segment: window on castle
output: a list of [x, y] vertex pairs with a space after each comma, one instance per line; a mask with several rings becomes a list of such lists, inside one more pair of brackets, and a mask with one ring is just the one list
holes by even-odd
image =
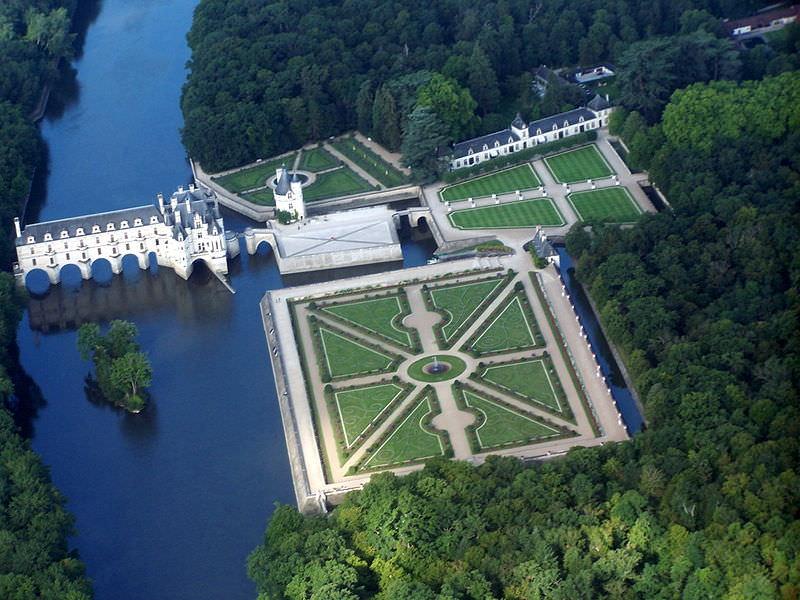
[[99, 226], [100, 225], [93, 225], [92, 229], [92, 233], [99, 233], [101, 230]]
[[142, 221], [140, 218], [136, 218], [134, 221], [134, 226], [140, 226], [142, 225]]
[[52, 240], [52, 236], [50, 233], [46, 233], [44, 236], [44, 240], [46, 241], [50, 241]]
[[120, 227], [123, 228], [128, 228], [128, 221], [123, 221], [120, 223]]
[[33, 243], [35, 242], [35, 238], [32, 236], [28, 236], [27, 241], [27, 243]]
[[37, 260], [38, 259], [34, 258], [32, 260], [32, 265], [35, 266], [37, 265]]
[[66, 260], [70, 260], [70, 254], [68, 253], [66, 253]]
[[77, 228], [76, 231], [76, 235], [80, 236], [84, 235], [84, 229], [82, 228]]
[[106, 230], [109, 231], [114, 231], [115, 227], [113, 223], [108, 223], [106, 227]]
[[64, 239], [65, 238], [69, 237], [69, 235], [67, 231], [66, 230], [62, 230], [60, 233], [60, 238]]
[[30, 254], [33, 255], [35, 251], [35, 250], [32, 246], [30, 249]]

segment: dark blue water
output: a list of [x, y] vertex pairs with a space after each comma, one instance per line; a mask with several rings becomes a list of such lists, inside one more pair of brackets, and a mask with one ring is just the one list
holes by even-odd
[[[72, 541], [86, 564], [99, 600], [188, 599], [196, 600], [251, 599], [256, 593], [245, 572], [246, 556], [260, 541], [274, 502], [294, 503], [284, 438], [258, 308], [264, 292], [284, 285], [271, 255], [242, 256], [231, 264], [231, 283], [238, 293], [231, 295], [210, 274], [199, 272], [187, 284], [165, 268], [156, 273], [127, 269], [123, 276], [82, 283], [73, 273], [63, 285], [31, 300], [18, 332], [21, 362], [38, 387], [26, 391], [19, 416], [77, 519], [77, 534]], [[32, 222], [149, 203], [159, 191], [166, 193], [189, 181], [190, 173], [178, 132], [182, 123], [178, 103], [188, 51], [184, 41], [196, 0], [105, 0], [86, 31], [84, 53], [76, 63], [77, 79], [60, 91], [41, 128], [49, 149], [49, 169], [37, 183], [28, 216]], [[140, 330], [140, 341], [154, 365], [151, 407], [136, 417], [88, 400], [83, 387], [90, 365], [80, 360], [76, 348], [76, 327], [88, 320], [106, 322], [116, 317], [134, 321]], [[405, 266], [424, 264], [432, 245], [404, 239]], [[250, 224], [236, 215], [226, 214], [226, 226], [239, 230]]]
[[560, 272], [590, 343], [596, 356], [602, 372], [610, 386], [612, 396], [616, 402], [629, 433], [634, 434], [640, 432], [644, 423], [643, 418], [636, 401], [626, 383], [600, 327], [596, 316], [580, 284], [574, 277], [574, 262], [563, 246], [556, 246], [560, 261]]

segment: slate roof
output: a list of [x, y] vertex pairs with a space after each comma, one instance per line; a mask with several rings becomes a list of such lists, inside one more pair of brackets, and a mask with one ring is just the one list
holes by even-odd
[[133, 227], [134, 220], [139, 217], [144, 224], [148, 224], [152, 216], [157, 216], [160, 222], [164, 222], [155, 204], [143, 206], [101, 213], [26, 225], [22, 232], [22, 236], [16, 239], [16, 245], [25, 245], [28, 236], [34, 236], [36, 242], [42, 242], [46, 233], [50, 233], [54, 241], [58, 240], [62, 231], [66, 229], [70, 237], [74, 237], [78, 228], [82, 228], [85, 234], [91, 234], [92, 226], [97, 225], [104, 231], [109, 223], [113, 223], [117, 231], [122, 221], [128, 221], [129, 227]]
[[489, 149], [493, 148], [496, 141], [503, 145], [508, 144], [510, 138], [514, 141], [519, 141], [520, 138], [509, 128], [455, 144], [453, 148], [453, 158], [460, 158], [469, 155], [470, 148], [475, 153], [483, 151], [483, 146], [487, 145]]
[[542, 135], [553, 130], [554, 123], [559, 128], [564, 127], [565, 120], [568, 125], [573, 125], [578, 123], [581, 116], [586, 121], [597, 118], [595, 114], [587, 108], [583, 107], [530, 122], [528, 126], [530, 136], [539, 135], [535, 132], [540, 129]]
[[279, 195], [286, 195], [290, 190], [290, 180], [288, 172], [284, 164], [280, 169], [278, 179], [276, 183], [275, 193]]
[[604, 97], [599, 94], [595, 94], [595, 95], [587, 104], [587, 108], [588, 108], [594, 111], [598, 111], [606, 109], [611, 106], [609, 102]]
[[520, 129], [524, 129], [526, 125], [520, 114], [521, 113], [517, 113], [515, 119], [512, 121], [511, 126], [513, 128]]

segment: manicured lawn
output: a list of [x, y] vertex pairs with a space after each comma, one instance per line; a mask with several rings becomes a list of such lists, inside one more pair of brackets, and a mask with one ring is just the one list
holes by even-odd
[[501, 194], [530, 189], [538, 187], [542, 184], [530, 164], [525, 163], [512, 168], [479, 177], [446, 187], [440, 191], [440, 199], [444, 201], [457, 202], [472, 198], [488, 197], [494, 194]]
[[447, 355], [439, 355], [437, 358], [439, 362], [450, 366], [449, 370], [441, 373], [426, 373], [424, 369], [425, 367], [434, 363], [434, 356], [427, 356], [411, 364], [408, 369], [408, 374], [411, 378], [428, 383], [438, 382], [443, 381], [457, 377], [463, 373], [466, 369], [466, 363], [459, 357]]
[[482, 378], [503, 387], [521, 394], [530, 400], [557, 412], [562, 412], [562, 408], [555, 391], [551, 378], [555, 378], [557, 374], [548, 372], [551, 367], [542, 359], [533, 359], [513, 363], [490, 366], [481, 374]]
[[503, 284], [504, 279], [499, 278], [477, 282], [443, 286], [436, 288], [429, 288], [431, 299], [435, 307], [446, 312], [446, 320], [441, 326], [442, 332], [446, 341], [450, 341], [463, 325], [477, 316], [478, 309], [491, 294]]
[[613, 223], [628, 223], [635, 222], [642, 213], [627, 188], [614, 186], [606, 188], [574, 193], [568, 196], [569, 201], [582, 221], [598, 220]]
[[269, 206], [274, 206], [275, 204], [273, 193], [271, 188], [265, 188], [265, 189], [243, 194], [242, 197], [251, 202], [258, 204]]
[[386, 187], [396, 187], [408, 182], [404, 174], [367, 147], [354, 138], [344, 138], [332, 142], [332, 146], [373, 177]]
[[281, 165], [285, 164], [290, 170], [295, 159], [295, 154], [277, 158], [266, 160], [250, 168], [239, 171], [235, 173], [218, 178], [214, 178], [215, 183], [219, 184], [227, 190], [236, 193], [246, 190], [266, 185], [268, 179], [275, 176], [276, 171]]
[[348, 448], [386, 408], [397, 396], [403, 392], [403, 388], [394, 384], [382, 384], [335, 392], [334, 395], [345, 438], [345, 443]]
[[385, 297], [363, 300], [331, 305], [322, 308], [323, 312], [330, 313], [354, 324], [358, 325], [409, 348], [413, 346], [411, 335], [400, 323], [405, 315], [398, 296]]
[[546, 165], [556, 180], [561, 183], [571, 183], [583, 181], [590, 179], [599, 179], [609, 177], [615, 173], [595, 145], [586, 146], [543, 159]]
[[339, 377], [356, 375], [376, 371], [381, 371], [389, 368], [393, 361], [392, 357], [378, 352], [323, 327], [319, 328], [322, 341], [324, 356], [322, 357], [326, 364], [331, 377]]
[[460, 229], [525, 228], [539, 226], [559, 226], [564, 224], [564, 220], [550, 198], [536, 198], [468, 209], [456, 210], [448, 215], [452, 225]]
[[305, 201], [312, 201], [354, 194], [361, 192], [373, 191], [372, 186], [347, 167], [344, 167], [339, 169], [321, 174], [317, 177], [316, 182], [302, 189]]
[[531, 324], [524, 312], [519, 298], [515, 294], [501, 312], [481, 335], [475, 341], [472, 345], [473, 349], [480, 354], [489, 353], [512, 349], [518, 349], [535, 346], [535, 335], [536, 323]]
[[438, 435], [430, 432], [425, 429], [422, 422], [431, 411], [431, 406], [426, 396], [417, 406], [414, 410], [397, 425], [394, 432], [372, 455], [364, 464], [364, 468], [373, 468], [386, 466], [438, 456], [443, 454], [444, 449]]
[[501, 446], [532, 442], [536, 440], [559, 435], [559, 430], [544, 424], [527, 415], [467, 391], [463, 390], [464, 400], [467, 405], [476, 410], [482, 415], [482, 422], [474, 432], [480, 448], [484, 450]]
[[337, 167], [339, 165], [339, 161], [325, 149], [321, 147], [317, 147], [312, 149], [303, 151], [301, 157], [300, 163], [298, 169], [307, 171], [317, 172]]

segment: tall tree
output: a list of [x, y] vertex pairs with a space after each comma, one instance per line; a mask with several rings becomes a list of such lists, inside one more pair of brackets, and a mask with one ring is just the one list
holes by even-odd
[[495, 72], [486, 54], [480, 46], [476, 44], [468, 63], [467, 85], [472, 96], [476, 102], [482, 115], [496, 110], [500, 99], [500, 93]]
[[442, 168], [442, 162], [439, 156], [440, 150], [446, 147], [448, 140], [448, 129], [433, 109], [427, 106], [417, 106], [408, 119], [402, 147], [403, 159], [407, 166], [411, 167], [416, 177], [423, 181], [432, 179], [439, 174]]
[[373, 104], [372, 117], [372, 130], [375, 137], [378, 141], [386, 146], [391, 150], [396, 150], [400, 148], [401, 138], [400, 117], [394, 97], [386, 86], [381, 86], [376, 92]]
[[374, 95], [372, 82], [368, 80], [361, 84], [356, 100], [357, 129], [367, 136], [372, 132], [372, 114], [374, 99]]
[[474, 113], [477, 104], [467, 89], [461, 87], [453, 80], [436, 73], [427, 84], [419, 89], [417, 105], [430, 108], [446, 126], [452, 139], [461, 139], [468, 136], [473, 132], [477, 119]]

